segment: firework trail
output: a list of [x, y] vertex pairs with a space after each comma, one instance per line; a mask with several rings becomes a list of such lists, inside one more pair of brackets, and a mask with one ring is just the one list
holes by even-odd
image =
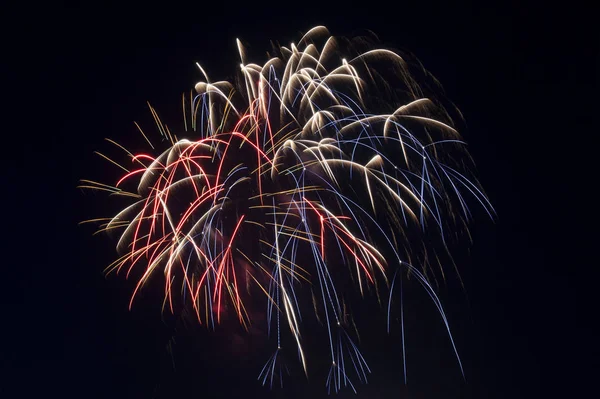
[[258, 375], [262, 385], [280, 383], [285, 369], [282, 340], [288, 341], [306, 374], [308, 362], [303, 345], [303, 318], [316, 317], [326, 329], [331, 366], [326, 381], [327, 389], [337, 391], [345, 386], [355, 389], [355, 380], [365, 382], [370, 369], [355, 343], [358, 332], [347, 305], [350, 297], [373, 293], [391, 307], [393, 290], [401, 289], [403, 276], [410, 276], [420, 283], [433, 301], [450, 333], [445, 313], [433, 287], [436, 273], [444, 273], [426, 261], [415, 267], [410, 262], [415, 235], [440, 237], [444, 243], [449, 226], [464, 224], [471, 218], [467, 200], [478, 202], [491, 216], [493, 209], [476, 183], [466, 177], [464, 144], [443, 107], [424, 93], [401, 56], [387, 49], [360, 49], [366, 42], [332, 38], [325, 27], [315, 27], [289, 48], [277, 45], [264, 65], [248, 63], [242, 43], [237, 42], [241, 61], [240, 77], [235, 85], [225, 81], [212, 82], [199, 64], [204, 80], [195, 86], [196, 95], [183, 98], [184, 138], [177, 138], [150, 107], [160, 134], [163, 150], [139, 129], [152, 152], [134, 155], [115, 141], [109, 139], [131, 159], [126, 167], [102, 154], [125, 173], [112, 186], [84, 179], [81, 186], [130, 198], [132, 203], [110, 218], [101, 221], [100, 231], [119, 231], [117, 250], [121, 256], [108, 269], [137, 277], [130, 305], [153, 274], [164, 274], [165, 307], [173, 311], [178, 304], [189, 304], [199, 322], [213, 327], [232, 314], [246, 329], [250, 324], [250, 308], [261, 302], [275, 351]]

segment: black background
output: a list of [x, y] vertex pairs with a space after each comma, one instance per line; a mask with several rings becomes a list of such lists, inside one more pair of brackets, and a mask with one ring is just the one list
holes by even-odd
[[[493, 5], [377, 4], [246, 3], [163, 5], [119, 6], [60, 4], [7, 12], [5, 60], [8, 111], [3, 118], [6, 161], [3, 197], [5, 214], [2, 345], [1, 397], [39, 397], [44, 396], [110, 398], [241, 397], [324, 397], [323, 378], [306, 383], [301, 375], [294, 376], [288, 388], [271, 392], [255, 381], [258, 370], [253, 367], [269, 355], [251, 347], [253, 341], [233, 331], [208, 332], [195, 326], [179, 330], [174, 361], [166, 347], [171, 335], [152, 299], [128, 312], [129, 287], [118, 278], [105, 278], [101, 271], [113, 257], [111, 242], [103, 237], [91, 237], [92, 229], [77, 226], [78, 221], [97, 216], [103, 199], [76, 189], [79, 179], [111, 173], [93, 154], [107, 137], [135, 136], [134, 120], [151, 123], [146, 101], [171, 120], [179, 116], [180, 96], [202, 78], [194, 63], [199, 61], [215, 81], [232, 76], [238, 64], [235, 37], [245, 40], [259, 63], [273, 38], [287, 44], [314, 25], [325, 24], [334, 35], [350, 35], [371, 28], [385, 44], [413, 52], [443, 85], [447, 95], [463, 113], [468, 127], [463, 133], [478, 167], [477, 173], [499, 215], [495, 223], [480, 215], [472, 228], [474, 241], [469, 254], [460, 258], [467, 294], [446, 295], [451, 324], [465, 365], [467, 382], [463, 383], [453, 361], [439, 360], [436, 345], [424, 338], [415, 326], [414, 373], [409, 358], [409, 385], [403, 387], [397, 354], [372, 350], [375, 371], [369, 386], [360, 386], [358, 398], [550, 397], [559, 394], [574, 395], [591, 370], [587, 358], [595, 352], [582, 344], [593, 326], [593, 293], [588, 286], [597, 264], [580, 250], [592, 243], [591, 205], [595, 181], [583, 177], [594, 161], [583, 152], [593, 145], [595, 132], [583, 122], [596, 90], [597, 66], [586, 59], [599, 53], [583, 9], [552, 9], [532, 3]], [[223, 350], [233, 339], [239, 343], [237, 350]]]

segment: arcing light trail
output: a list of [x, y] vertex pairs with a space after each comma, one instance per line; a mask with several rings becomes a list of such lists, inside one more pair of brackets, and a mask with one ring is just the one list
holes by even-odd
[[[237, 41], [242, 63], [239, 85], [223, 81], [211, 83], [205, 71], [198, 65], [206, 80], [195, 85], [197, 95], [182, 100], [185, 130], [180, 138], [162, 123], [154, 109], [150, 108], [166, 150], [154, 155], [158, 146], [138, 127], [151, 152], [134, 155], [115, 141], [107, 140], [129, 155], [131, 166], [122, 165], [106, 155], [101, 156], [125, 172], [112, 186], [84, 179], [81, 186], [133, 199], [131, 204], [99, 226], [101, 231], [121, 231], [116, 250], [122, 255], [108, 269], [137, 277], [130, 306], [153, 274], [164, 274], [165, 307], [173, 312], [178, 298], [192, 307], [199, 322], [213, 327], [230, 313], [247, 329], [257, 302], [248, 298], [262, 298], [270, 335], [275, 339], [274, 352], [258, 376], [263, 385], [281, 380], [285, 366], [280, 362], [284, 339], [291, 343], [306, 374], [309, 362], [303, 343], [303, 319], [311, 314], [325, 325], [331, 364], [326, 383], [329, 390], [339, 391], [344, 385], [355, 389], [351, 376], [365, 383], [370, 370], [355, 341], [358, 332], [349, 310], [349, 299], [375, 293], [390, 308], [395, 280], [410, 275], [422, 285], [437, 308], [452, 340], [446, 315], [430, 281], [434, 272], [429, 264], [412, 265], [409, 260], [415, 232], [445, 237], [449, 225], [465, 223], [471, 218], [466, 197], [474, 199], [492, 216], [493, 209], [480, 189], [461, 169], [467, 152], [447, 113], [435, 99], [426, 98], [401, 56], [387, 49], [371, 49], [343, 59], [344, 55], [356, 51], [351, 42], [331, 37], [325, 27], [315, 27], [289, 47], [275, 47], [273, 56], [263, 65], [247, 63], [243, 46]], [[312, 299], [313, 308], [304, 306], [306, 294]]]

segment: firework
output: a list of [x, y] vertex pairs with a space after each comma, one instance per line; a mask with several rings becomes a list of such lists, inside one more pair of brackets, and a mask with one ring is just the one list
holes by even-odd
[[125, 172], [111, 185], [85, 180], [81, 186], [131, 198], [131, 203], [100, 226], [100, 231], [119, 231], [117, 250], [120, 256], [107, 270], [137, 277], [130, 305], [154, 274], [163, 274], [165, 307], [171, 311], [179, 305], [191, 306], [199, 323], [213, 326], [233, 316], [247, 329], [257, 305], [266, 316], [268, 331], [274, 342], [274, 352], [258, 376], [263, 385], [279, 382], [286, 367], [281, 361], [284, 340], [307, 373], [308, 361], [303, 345], [303, 318], [317, 318], [326, 329], [331, 367], [325, 383], [334, 392], [345, 386], [355, 389], [353, 380], [365, 381], [370, 370], [356, 344], [357, 330], [348, 305], [350, 298], [373, 294], [390, 306], [396, 280], [409, 275], [425, 288], [449, 329], [445, 314], [431, 282], [444, 268], [434, 269], [431, 262], [410, 263], [415, 237], [438, 236], [444, 242], [449, 227], [465, 223], [470, 217], [467, 201], [475, 199], [491, 215], [492, 209], [478, 185], [467, 177], [464, 166], [467, 152], [444, 107], [420, 86], [402, 57], [389, 49], [364, 48], [366, 42], [332, 38], [324, 27], [315, 27], [290, 47], [276, 46], [264, 65], [248, 63], [242, 43], [237, 41], [241, 62], [237, 84], [224, 81], [212, 82], [199, 64], [204, 80], [195, 86], [196, 95], [182, 98], [184, 130], [174, 134], [151, 108], [159, 132], [160, 144], [139, 129], [150, 150], [147, 154], [133, 154], [111, 139], [130, 159], [126, 166], [102, 155]]

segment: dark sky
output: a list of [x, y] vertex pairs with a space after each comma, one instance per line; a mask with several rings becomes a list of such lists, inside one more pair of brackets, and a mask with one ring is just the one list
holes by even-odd
[[[349, 35], [371, 28], [385, 44], [413, 52], [440, 82], [466, 119], [467, 129], [463, 132], [478, 168], [477, 174], [499, 215], [494, 223], [481, 214], [472, 226], [474, 240], [469, 253], [459, 256], [467, 294], [447, 289], [445, 300], [466, 371], [466, 384], [461, 378], [440, 333], [429, 331], [442, 327], [424, 316], [422, 327], [414, 326], [408, 387], [402, 386], [400, 364], [391, 339], [370, 347], [374, 371], [370, 385], [360, 386], [358, 398], [526, 398], [575, 393], [585, 353], [578, 349], [592, 323], [584, 320], [592, 296], [578, 285], [593, 265], [575, 248], [583, 231], [575, 225], [587, 217], [583, 202], [578, 206], [566, 202], [580, 194], [578, 177], [586, 162], [573, 155], [591, 133], [579, 117], [586, 106], [578, 103], [580, 89], [596, 87], [592, 64], [582, 68], [578, 61], [597, 53], [597, 46], [588, 45], [591, 28], [573, 13], [544, 9], [532, 4], [508, 6], [464, 6], [423, 4], [397, 5], [386, 8], [371, 1], [354, 6], [298, 3], [248, 3], [241, 7], [223, 3], [163, 8], [165, 4], [117, 7], [61, 5], [19, 12], [20, 27], [6, 35], [15, 54], [8, 63], [17, 71], [8, 75], [9, 85], [19, 90], [11, 99], [15, 110], [2, 118], [11, 125], [5, 150], [9, 155], [7, 204], [9, 240], [5, 253], [3, 339], [0, 396], [10, 398], [54, 396], [95, 398], [264, 397], [317, 398], [326, 396], [321, 377], [307, 382], [297, 373], [285, 390], [268, 391], [255, 381], [258, 370], [254, 367], [269, 355], [258, 342], [233, 331], [210, 332], [194, 327], [171, 329], [151, 299], [131, 312], [127, 310], [130, 287], [119, 278], [103, 276], [102, 269], [112, 260], [112, 243], [104, 237], [91, 237], [92, 229], [78, 226], [79, 221], [99, 215], [103, 199], [76, 189], [79, 179], [103, 173], [104, 164], [92, 154], [107, 137], [119, 138], [136, 134], [132, 121], [150, 121], [146, 100], [167, 117], [179, 117], [179, 97], [201, 79], [194, 62], [200, 62], [214, 79], [228, 78], [237, 69], [236, 36], [250, 44], [252, 53], [262, 57], [272, 38], [287, 44], [313, 25], [325, 24], [334, 35]], [[171, 356], [166, 347], [174, 333], [176, 337]], [[419, 304], [415, 312], [435, 311]], [[233, 340], [239, 348], [229, 349]]]

